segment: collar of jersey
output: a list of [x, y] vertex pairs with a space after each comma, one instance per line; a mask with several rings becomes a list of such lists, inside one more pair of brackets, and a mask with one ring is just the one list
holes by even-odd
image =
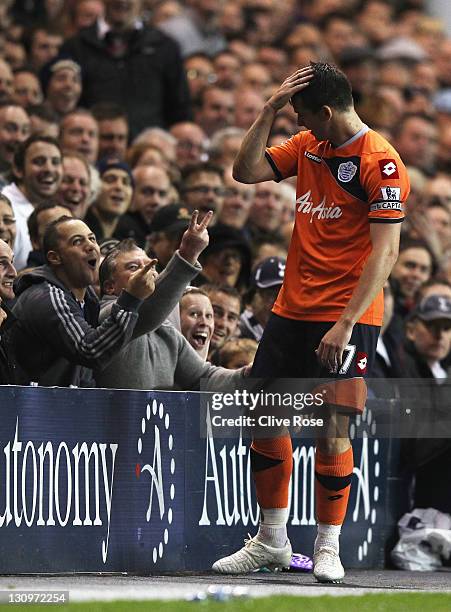
[[341, 145], [337, 146], [339, 147], [334, 147], [335, 150], [341, 149], [346, 147], [354, 142], [358, 139], [360, 138], [369, 131], [369, 127], [365, 124], [363, 124], [362, 128], [353, 136]]

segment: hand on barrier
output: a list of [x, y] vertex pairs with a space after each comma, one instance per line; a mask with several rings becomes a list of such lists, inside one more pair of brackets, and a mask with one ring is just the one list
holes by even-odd
[[155, 282], [158, 275], [155, 267], [158, 259], [152, 259], [144, 266], [132, 274], [129, 279], [126, 287], [126, 291], [133, 296], [139, 299], [143, 300], [151, 296], [155, 289]]
[[207, 228], [211, 220], [213, 215], [212, 211], [207, 212], [201, 222], [197, 224], [199, 213], [196, 209], [192, 214], [188, 229], [184, 232], [179, 249], [180, 256], [190, 263], [195, 264], [199, 256], [209, 243], [209, 237]]

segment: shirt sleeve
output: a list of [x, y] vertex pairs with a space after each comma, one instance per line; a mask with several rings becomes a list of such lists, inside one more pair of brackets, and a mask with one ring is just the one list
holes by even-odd
[[279, 181], [297, 174], [299, 154], [303, 132], [300, 132], [281, 144], [266, 149], [266, 157], [272, 168], [276, 176], [276, 180]]
[[406, 168], [398, 155], [393, 151], [373, 153], [367, 159], [361, 170], [361, 180], [368, 196], [368, 218], [370, 222], [387, 223], [403, 222], [404, 216], [404, 206], [410, 191], [410, 183]]

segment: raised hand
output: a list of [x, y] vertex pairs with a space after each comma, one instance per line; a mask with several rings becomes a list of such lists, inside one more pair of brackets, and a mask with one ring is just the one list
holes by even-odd
[[137, 298], [143, 300], [151, 296], [155, 289], [155, 282], [158, 275], [155, 267], [158, 260], [156, 259], [152, 259], [145, 265], [130, 276], [127, 283], [126, 290], [128, 293]]
[[308, 86], [310, 81], [313, 76], [313, 69], [309, 66], [307, 66], [298, 70], [284, 80], [278, 89], [270, 98], [267, 103], [270, 106], [277, 112], [279, 110], [284, 107], [294, 94], [304, 89]]
[[207, 228], [213, 216], [213, 211], [210, 211], [205, 215], [200, 223], [196, 222], [198, 221], [199, 211], [195, 210], [192, 214], [188, 229], [184, 232], [179, 249], [180, 256], [190, 263], [195, 264], [199, 256], [209, 243], [209, 237]]

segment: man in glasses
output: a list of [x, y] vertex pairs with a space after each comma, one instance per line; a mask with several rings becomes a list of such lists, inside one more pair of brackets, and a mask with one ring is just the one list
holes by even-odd
[[210, 226], [215, 224], [221, 212], [223, 202], [224, 188], [223, 172], [220, 167], [209, 164], [199, 164], [185, 169], [182, 176], [183, 180], [182, 194], [184, 203], [190, 211], [199, 210], [199, 217], [201, 220], [210, 209], [214, 214]]
[[150, 225], [157, 210], [160, 208], [169, 204], [171, 199], [171, 184], [170, 179], [167, 173], [164, 169], [154, 166], [139, 166], [133, 171], [133, 175], [135, 186], [130, 211], [124, 214], [119, 221], [114, 235], [117, 239], [122, 240], [128, 238], [132, 238], [140, 248], [144, 248], [147, 237], [150, 233]]
[[184, 169], [188, 166], [197, 164], [206, 159], [207, 138], [202, 128], [194, 123], [188, 122], [181, 122], [171, 127], [170, 132], [177, 140], [176, 149], [176, 161], [180, 169]]

